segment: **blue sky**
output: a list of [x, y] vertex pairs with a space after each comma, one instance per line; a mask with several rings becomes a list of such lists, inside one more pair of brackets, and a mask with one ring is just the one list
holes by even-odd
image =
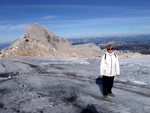
[[31, 24], [38, 23], [48, 28], [55, 34], [62, 37], [67, 38], [77, 38], [105, 36], [115, 36], [113, 35], [120, 36], [128, 35], [145, 34], [150, 34], [150, 0], [0, 0], [0, 43], [8, 42], [12, 42], [24, 33], [26, 27]]

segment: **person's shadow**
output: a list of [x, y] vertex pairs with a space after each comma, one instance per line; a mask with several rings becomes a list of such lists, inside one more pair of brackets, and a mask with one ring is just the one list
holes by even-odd
[[96, 78], [96, 83], [99, 87], [101, 93], [103, 94], [103, 90], [102, 83], [102, 79], [103, 78], [100, 77]]
[[89, 103], [85, 109], [80, 112], [82, 113], [99, 113], [95, 107], [94, 105], [89, 105]]

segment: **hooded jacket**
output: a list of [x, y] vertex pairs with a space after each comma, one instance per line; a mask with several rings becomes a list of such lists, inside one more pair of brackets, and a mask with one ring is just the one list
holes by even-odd
[[120, 68], [118, 58], [119, 57], [115, 54], [113, 53], [115, 52], [111, 53], [106, 52], [102, 57], [100, 67], [100, 75], [103, 76], [111, 76], [120, 75]]

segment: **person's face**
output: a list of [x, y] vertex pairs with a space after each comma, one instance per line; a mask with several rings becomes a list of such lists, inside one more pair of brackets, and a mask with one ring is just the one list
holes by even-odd
[[106, 50], [109, 52], [107, 53], [111, 53], [115, 50], [113, 48], [111, 49]]

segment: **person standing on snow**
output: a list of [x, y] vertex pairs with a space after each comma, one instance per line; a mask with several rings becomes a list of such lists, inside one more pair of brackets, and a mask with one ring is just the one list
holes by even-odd
[[117, 74], [119, 77], [120, 73], [119, 60], [117, 55], [114, 52], [114, 47], [112, 45], [108, 45], [107, 47], [107, 51], [102, 57], [100, 65], [100, 73], [102, 80], [103, 90], [104, 100], [106, 101], [108, 100], [108, 96], [113, 96], [114, 98], [115, 94], [112, 93], [112, 89], [114, 80], [114, 78]]

